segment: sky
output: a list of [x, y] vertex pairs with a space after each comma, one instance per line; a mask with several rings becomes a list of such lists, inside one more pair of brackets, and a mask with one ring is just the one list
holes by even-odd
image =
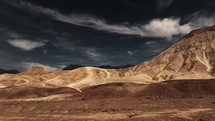
[[0, 68], [24, 70], [33, 66], [42, 66], [53, 70], [63, 68], [71, 64], [78, 64], [91, 66], [108, 65], [112, 65], [139, 64], [150, 59], [172, 45], [184, 35], [197, 28], [211, 26], [215, 24], [215, 0], [126, 0], [0, 0]]

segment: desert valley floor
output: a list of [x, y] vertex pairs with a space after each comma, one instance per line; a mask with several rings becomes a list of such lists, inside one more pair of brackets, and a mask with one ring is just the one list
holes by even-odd
[[3, 121], [71, 121], [75, 120], [79, 121], [114, 120], [119, 121], [123, 120], [136, 121], [140, 120], [147, 121], [215, 121], [215, 80], [188, 80], [184, 81], [180, 80], [181, 81], [173, 81], [147, 85], [134, 84], [130, 83], [116, 83], [108, 84], [86, 88], [81, 93], [73, 89], [66, 88], [46, 89], [41, 89], [26, 87], [11, 87], [0, 89], [0, 94], [1, 98], [0, 103], [0, 120]]

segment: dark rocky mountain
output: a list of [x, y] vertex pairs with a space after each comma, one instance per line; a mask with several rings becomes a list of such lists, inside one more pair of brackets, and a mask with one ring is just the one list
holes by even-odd
[[17, 70], [5, 70], [0, 68], [0, 74], [6, 74], [4, 73], [12, 74], [16, 74], [20, 72]]
[[72, 64], [62, 69], [63, 70], [73, 70], [78, 68], [85, 67], [84, 65], [74, 64]]
[[[114, 66], [108, 65], [94, 66], [93, 67], [105, 69], [119, 69], [128, 68], [134, 66], [134, 65], [127, 64], [127, 65]], [[72, 64], [62, 69], [63, 70], [72, 70], [83, 67], [89, 67], [87, 66], [76, 64]]]

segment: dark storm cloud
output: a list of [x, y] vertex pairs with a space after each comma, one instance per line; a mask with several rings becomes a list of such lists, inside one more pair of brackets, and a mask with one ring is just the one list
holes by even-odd
[[89, 1], [83, 0], [74, 0], [72, 1], [64, 0], [0, 0], [0, 55], [0, 67], [14, 69], [14, 68], [25, 69], [33, 65], [42, 66], [52, 69], [61, 68], [70, 64], [96, 65], [109, 64], [113, 65], [132, 64], [140, 63], [152, 57], [168, 47], [183, 35], [196, 28], [213, 25], [215, 22], [214, 6], [214, 2], [210, 0], [205, 1], [199, 0], [194, 1], [190, 0], [186, 1], [187, 4], [192, 4], [192, 8], [185, 6], [184, 1], [174, 0], [154, 0], [150, 1], [136, 0], [93, 0]]

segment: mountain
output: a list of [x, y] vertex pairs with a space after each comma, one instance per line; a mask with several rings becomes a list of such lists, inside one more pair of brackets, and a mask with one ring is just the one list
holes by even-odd
[[5, 70], [0, 68], [0, 74], [8, 73], [9, 74], [16, 74], [20, 72], [16, 70]]
[[78, 68], [85, 67], [84, 65], [74, 64], [72, 64], [62, 69], [63, 70], [73, 70]]
[[[107, 65], [95, 66], [93, 66], [97, 68], [108, 69], [118, 69], [127, 68], [135, 65], [131, 65], [127, 64], [127, 65], [115, 66]], [[75, 64], [72, 64], [62, 69], [63, 70], [72, 70], [83, 67], [87, 67], [87, 66]]]
[[214, 26], [206, 28], [200, 29], [195, 30], [181, 38], [180, 40], [169, 48], [162, 52], [158, 55], [152, 59], [129, 69], [130, 73], [130, 76], [136, 77], [140, 76], [144, 74], [144, 76], [148, 78], [147, 79], [155, 81], [159, 81], [185, 79], [208, 79], [215, 78], [215, 26]]
[[145, 84], [149, 84], [172, 80], [187, 80], [210, 79], [215, 79], [215, 26], [206, 28], [200, 29], [195, 30], [181, 38], [178, 42], [173, 45], [150, 60], [138, 65], [130, 67], [117, 69], [106, 69], [94, 67], [81, 67], [76, 69], [70, 70], [63, 70], [51, 71], [47, 69], [40, 67], [33, 67], [24, 72], [16, 74], [0, 74], [0, 88], [15, 86], [34, 87], [47, 88], [68, 87], [76, 89], [80, 91], [88, 87], [93, 87], [91, 86], [113, 83], [126, 83]]
[[41, 67], [32, 67], [26, 71], [18, 74], [4, 74], [0, 75], [0, 87], [19, 86], [24, 86], [45, 87], [70, 87], [78, 89], [88, 86], [111, 82], [112, 78], [116, 77], [119, 78], [119, 73], [114, 69], [104, 69], [92, 67], [86, 67], [80, 68], [73, 70], [63, 70], [51, 71], [45, 68]]

